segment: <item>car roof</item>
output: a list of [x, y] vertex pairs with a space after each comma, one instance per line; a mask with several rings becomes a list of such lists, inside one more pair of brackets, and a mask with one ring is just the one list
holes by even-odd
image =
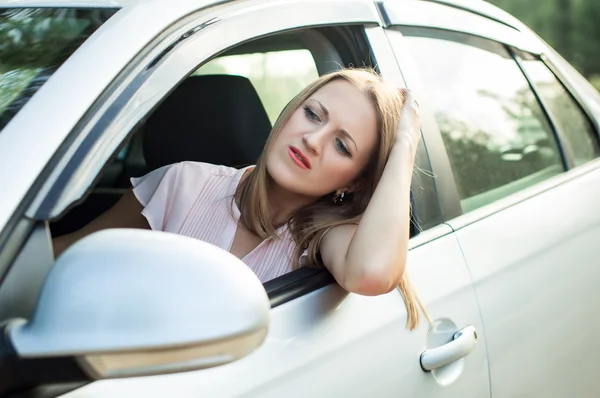
[[[520, 21], [510, 14], [504, 11], [500, 8], [484, 0], [421, 0], [448, 6], [470, 12], [496, 21], [519, 30], [523, 29], [523, 25]], [[395, 0], [387, 0], [390, 1], [397, 1]]]
[[[123, 8], [141, 3], [158, 2], [171, 2], [174, 0], [4, 0], [0, 2], [0, 8], [15, 7], [66, 7], [89, 8]], [[518, 29], [521, 23], [513, 17], [499, 8], [483, 0], [416, 0], [430, 2], [461, 9], [467, 11], [474, 13]], [[200, 0], [195, 4], [203, 3], [207, 6], [216, 3], [232, 2], [237, 0]], [[396, 2], [399, 0], [373, 0], [376, 2], [383, 3]]]

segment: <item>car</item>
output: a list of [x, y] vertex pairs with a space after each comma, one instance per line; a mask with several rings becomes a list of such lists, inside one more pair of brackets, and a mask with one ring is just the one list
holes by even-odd
[[[600, 240], [600, 136], [600, 95], [568, 62], [516, 18], [481, 0], [231, 0], [6, 0], [0, 6], [0, 322], [5, 337], [0, 344], [0, 396], [87, 398], [144, 396], [285, 397], [598, 397], [600, 389], [592, 359], [600, 354], [597, 288], [600, 272], [595, 252]], [[325, 270], [302, 268], [262, 284], [234, 255], [184, 236], [154, 231], [107, 230], [86, 237], [55, 260], [49, 239], [76, 230], [114, 204], [129, 186], [129, 179], [178, 161], [199, 161], [238, 167], [254, 163], [279, 112], [302, 87], [318, 76], [343, 67], [374, 67], [385, 79], [413, 91], [421, 107], [422, 134], [412, 186], [413, 216], [407, 270], [423, 309], [421, 324], [412, 332], [406, 327], [407, 313], [400, 291], [372, 297], [346, 293]]]

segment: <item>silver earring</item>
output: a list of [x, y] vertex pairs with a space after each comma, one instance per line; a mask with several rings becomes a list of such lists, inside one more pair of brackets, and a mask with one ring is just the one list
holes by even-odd
[[342, 202], [345, 195], [345, 192], [341, 192], [343, 193], [336, 193], [333, 198], [333, 203], [337, 204]]

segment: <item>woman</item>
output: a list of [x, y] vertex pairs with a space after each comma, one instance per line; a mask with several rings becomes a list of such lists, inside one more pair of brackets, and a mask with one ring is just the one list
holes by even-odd
[[404, 273], [408, 248], [410, 213], [410, 185], [416, 149], [420, 138], [420, 126], [416, 103], [410, 93], [387, 84], [374, 71], [354, 69], [338, 71], [322, 76], [307, 87], [290, 102], [279, 117], [255, 166], [239, 170], [232, 168], [195, 162], [183, 162], [158, 169], [139, 179], [132, 179], [133, 186], [115, 206], [80, 230], [53, 240], [55, 255], [60, 254], [69, 244], [93, 232], [108, 228], [148, 228], [187, 235], [212, 243], [231, 252], [250, 266], [263, 282], [288, 272], [302, 265], [324, 265], [345, 290], [364, 295], [382, 295], [399, 286], [408, 309], [408, 327], [417, 327], [419, 317], [413, 292]]

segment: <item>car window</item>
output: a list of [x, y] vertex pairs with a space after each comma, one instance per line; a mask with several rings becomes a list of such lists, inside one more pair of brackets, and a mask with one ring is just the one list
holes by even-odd
[[552, 129], [518, 65], [503, 45], [474, 37], [456, 35], [449, 38], [406, 36], [408, 45], [420, 71], [427, 94], [436, 116], [447, 151], [459, 193], [463, 211], [469, 211], [488, 204], [557, 174], [563, 171], [562, 159]]
[[106, 9], [98, 10], [90, 9], [28, 8], [0, 9], [0, 132], [8, 123], [59, 67], [95, 30], [114, 14], [116, 10]]
[[220, 74], [239, 75], [248, 78], [256, 89], [271, 122], [273, 124], [287, 103], [298, 93], [311, 82], [317, 79], [319, 75], [312, 54], [306, 49], [289, 50], [224, 56], [212, 60], [201, 67], [193, 74], [200, 75]]
[[591, 122], [567, 90], [548, 67], [541, 60], [522, 54], [522, 64], [525, 71], [548, 110], [556, 126], [560, 130], [572, 152], [576, 166], [589, 162], [600, 155], [600, 148], [598, 144], [597, 134]]

